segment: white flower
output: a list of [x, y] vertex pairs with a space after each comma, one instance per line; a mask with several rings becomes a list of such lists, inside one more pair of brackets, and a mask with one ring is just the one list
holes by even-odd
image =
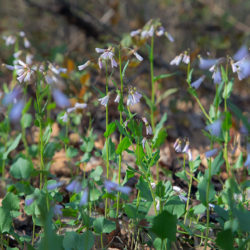
[[55, 66], [52, 64], [50, 62], [48, 68], [55, 74], [59, 75], [61, 73], [66, 73], [67, 71], [67, 69], [66, 68], [62, 68], [58, 66]]
[[205, 75], [202, 75], [200, 78], [192, 83], [191, 82], [191, 87], [196, 88], [194, 89], [198, 89], [203, 81], [204, 81], [205, 77]]
[[68, 114], [66, 111], [65, 114], [59, 118], [64, 122], [67, 123], [68, 121]]
[[67, 111], [68, 114], [75, 111], [77, 109], [74, 107], [70, 107], [72, 108], [68, 108]]
[[127, 106], [129, 106], [134, 105], [140, 102], [140, 98], [143, 96], [138, 92], [137, 93], [136, 88], [130, 88], [129, 93], [127, 100]]
[[173, 37], [170, 33], [166, 32], [165, 33], [166, 37], [168, 38], [170, 42], [174, 42], [175, 41]]
[[211, 135], [219, 137], [217, 136], [219, 136], [221, 131], [221, 127], [222, 121], [219, 119], [215, 121], [211, 124], [206, 126], [205, 129], [211, 133]]
[[135, 51], [133, 51], [133, 55], [140, 61], [143, 61], [143, 57], [140, 55]]
[[188, 142], [190, 141], [186, 141], [186, 143], [182, 151], [184, 153], [188, 153], [190, 143]]
[[141, 33], [141, 29], [137, 29], [139, 30], [135, 30], [130, 32], [130, 36], [133, 37], [140, 34]]
[[77, 109], [83, 109], [87, 107], [87, 104], [85, 103], [76, 103], [74, 107]]
[[146, 138], [144, 137], [142, 141], [143, 150], [145, 148]]
[[165, 31], [164, 27], [160, 26], [162, 27], [158, 27], [160, 28], [156, 31], [156, 35], [158, 36], [160, 36], [164, 35]]
[[160, 200], [158, 199], [156, 199], [156, 210], [159, 211], [160, 209]]
[[24, 38], [24, 46], [25, 48], [29, 48], [30, 47], [30, 43], [28, 39], [25, 37]]
[[24, 31], [20, 31], [19, 34], [21, 37], [25, 37], [25, 35], [26, 35]]
[[174, 144], [174, 146], [173, 146], [176, 152], [179, 153], [182, 151], [181, 148], [181, 140], [178, 138], [177, 138]]
[[152, 129], [147, 120], [144, 116], [142, 119], [145, 124], [146, 128], [146, 134], [148, 135], [152, 135], [153, 134]]
[[189, 64], [190, 62], [190, 57], [187, 53], [186, 51], [183, 56], [182, 62], [186, 64]]
[[90, 64], [91, 63], [89, 59], [87, 62], [83, 64], [78, 66], [78, 70], [81, 70], [79, 71], [83, 70], [90, 65]]
[[193, 159], [191, 150], [189, 149], [187, 153], [189, 161], [192, 161]]
[[18, 76], [17, 78], [20, 83], [29, 81], [33, 73], [33, 71], [29, 66], [29, 65], [20, 60], [18, 60], [18, 64], [16, 65], [15, 66], [16, 72]]
[[170, 63], [170, 65], [174, 65], [178, 66], [182, 60], [183, 56], [182, 52], [181, 54], [175, 57]]
[[97, 48], [95, 49], [97, 53], [102, 53], [99, 58], [98, 61], [99, 67], [101, 70], [103, 66], [102, 64], [102, 60], [110, 60], [111, 62], [111, 66], [112, 68], [115, 67], [119, 66], [117, 64], [117, 63], [114, 58], [114, 53], [112, 52], [113, 48], [112, 47], [107, 49], [103, 49]]
[[5, 44], [6, 46], [13, 45], [16, 41], [16, 37], [11, 35], [9, 36], [3, 36], [4, 41], [5, 39]]
[[17, 59], [18, 57], [19, 59], [19, 57], [22, 53], [22, 51], [20, 50], [18, 51], [13, 54], [13, 57]]
[[26, 57], [26, 63], [30, 65], [32, 64], [33, 58], [34, 56], [31, 54], [27, 54]]
[[104, 98], [99, 98], [98, 101], [100, 101], [101, 105], [105, 106], [106, 107], [109, 100], [109, 94], [103, 97]]
[[116, 98], [115, 98], [114, 102], [119, 103], [120, 101], [120, 94], [117, 94]]

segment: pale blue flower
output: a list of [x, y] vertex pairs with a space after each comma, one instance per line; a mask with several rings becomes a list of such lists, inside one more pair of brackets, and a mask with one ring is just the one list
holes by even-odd
[[181, 54], [180, 54], [173, 59], [170, 63], [170, 65], [176, 65], [177, 66], [181, 63], [183, 56], [182, 52]]
[[214, 80], [214, 84], [220, 84], [222, 82], [222, 78], [220, 70], [218, 67], [216, 67], [213, 73], [212, 78]]
[[76, 180], [73, 180], [68, 186], [67, 184], [66, 190], [70, 192], [74, 192], [77, 193], [81, 192], [82, 187], [80, 182]]
[[9, 117], [12, 122], [18, 122], [20, 119], [22, 115], [22, 111], [25, 105], [25, 101], [23, 99], [19, 100], [17, 103], [16, 102], [13, 106], [9, 114]]
[[247, 158], [244, 164], [244, 166], [250, 168], [250, 153], [248, 153]]
[[57, 106], [60, 108], [65, 108], [70, 106], [70, 102], [68, 98], [59, 90], [54, 88], [52, 91], [52, 94]]
[[250, 75], [250, 54], [249, 54], [243, 58], [239, 61], [235, 63], [232, 64], [232, 66], [233, 72], [237, 72], [238, 76], [238, 79], [241, 80], [242, 80], [249, 77]]
[[142, 119], [145, 124], [146, 128], [146, 134], [148, 135], [152, 135], [153, 134], [152, 129], [150, 125], [145, 117], [142, 118]]
[[240, 49], [234, 54], [233, 59], [236, 61], [238, 61], [244, 58], [248, 53], [248, 49], [246, 45], [242, 45]]
[[130, 88], [129, 90], [129, 94], [127, 100], [127, 106], [135, 105], [136, 104], [140, 102], [140, 98], [143, 96], [138, 92], [137, 93], [136, 88]]
[[35, 199], [33, 197], [25, 200], [25, 204], [26, 206], [30, 206], [34, 201]]
[[205, 77], [205, 75], [202, 75], [199, 79], [191, 83], [191, 87], [196, 88], [194, 89], [198, 89], [203, 81], [204, 81]]
[[4, 98], [3, 99], [3, 105], [7, 106], [7, 105], [17, 102], [17, 99], [20, 98], [20, 97], [22, 93], [22, 88], [18, 85], [16, 86], [15, 86], [13, 90], [10, 93], [6, 94]]
[[47, 186], [47, 190], [49, 190], [50, 191], [62, 186], [63, 184], [63, 182], [54, 182], [56, 183], [48, 184]]
[[89, 59], [87, 62], [83, 64], [78, 66], [78, 70], [81, 70], [79, 71], [83, 70], [90, 65], [90, 64], [91, 63]]
[[98, 100], [101, 104], [102, 105], [106, 107], [108, 103], [109, 99], [109, 94], [103, 97], [104, 98], [99, 98]]
[[210, 150], [206, 152], [205, 153], [206, 158], [209, 158], [214, 156], [218, 151], [219, 150], [215, 148], [215, 149]]
[[62, 214], [63, 205], [62, 207], [62, 205], [58, 205], [56, 204], [53, 209], [54, 213], [54, 215], [59, 216], [63, 215]]
[[211, 124], [206, 126], [205, 129], [211, 133], [211, 135], [219, 137], [218, 136], [220, 135], [222, 122], [219, 118], [218, 120], [215, 121]]
[[217, 60], [218, 59], [205, 59], [201, 57], [199, 59], [199, 67], [202, 69], [208, 69], [212, 67], [212, 66], [216, 64]]
[[88, 188], [85, 188], [81, 197], [79, 205], [82, 206], [86, 205], [88, 202]]
[[104, 183], [104, 185], [108, 193], [110, 193], [117, 190], [117, 188], [119, 185], [111, 181], [107, 180], [105, 180]]
[[116, 189], [117, 191], [123, 193], [127, 195], [129, 195], [132, 190], [130, 187], [126, 186], [118, 186]]

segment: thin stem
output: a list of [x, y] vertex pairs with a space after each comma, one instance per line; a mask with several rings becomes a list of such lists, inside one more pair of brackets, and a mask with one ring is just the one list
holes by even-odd
[[[109, 176], [109, 137], [106, 137], [106, 177], [108, 180]], [[106, 95], [108, 95], [108, 76], [107, 63], [105, 63], [106, 75]], [[108, 128], [108, 103], [106, 106], [106, 132]], [[105, 203], [105, 219], [107, 216], [108, 199], [108, 198], [106, 198]]]
[[154, 74], [154, 63], [153, 65], [154, 57], [154, 37], [153, 35], [151, 39], [150, 54], [150, 67], [151, 85], [151, 124], [153, 132], [154, 134], [155, 130], [155, 122], [154, 118], [155, 100], [155, 91]]
[[187, 199], [186, 210], [184, 220], [184, 225], [186, 223], [187, 213], [188, 215], [189, 204], [191, 191], [192, 183], [192, 175], [191, 175], [188, 187], [188, 195]]
[[[119, 64], [120, 82], [121, 86], [120, 95], [120, 100], [119, 107], [121, 102], [122, 104], [123, 102], [123, 84], [122, 67], [121, 55], [121, 51], [119, 48]], [[119, 161], [118, 178], [118, 183], [120, 186], [121, 180], [121, 168], [122, 156], [122, 152], [119, 156]], [[118, 192], [117, 197], [117, 204], [116, 217], [118, 217], [119, 211], [120, 193], [121, 192]], [[123, 123], [122, 115], [122, 111], [120, 108], [120, 124], [122, 127]], [[119, 137], [120, 144], [122, 140], [122, 134], [120, 134], [120, 139]]]

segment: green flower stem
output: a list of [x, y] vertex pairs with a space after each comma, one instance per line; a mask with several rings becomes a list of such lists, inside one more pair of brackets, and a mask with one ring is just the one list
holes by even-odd
[[[106, 177], [108, 180], [109, 176], [109, 137], [107, 137], [106, 140]], [[106, 95], [108, 95], [108, 76], [107, 63], [105, 63], [106, 75]], [[106, 106], [106, 132], [108, 128], [108, 103]], [[108, 198], [106, 198], [105, 203], [105, 218], [107, 217], [108, 203]]]
[[[119, 64], [120, 82], [121, 86], [120, 93], [120, 99], [119, 106], [121, 102], [122, 104], [123, 102], [123, 83], [122, 68], [121, 51], [121, 49], [119, 49]], [[122, 156], [122, 152], [119, 156], [119, 160], [118, 179], [118, 183], [120, 186], [121, 180], [121, 168]], [[118, 217], [119, 211], [120, 193], [121, 192], [118, 192], [117, 197], [117, 204], [116, 217]], [[123, 125], [122, 112], [120, 109], [120, 123], [121, 127]], [[119, 142], [121, 143], [122, 139], [122, 134], [120, 134]]]
[[187, 213], [188, 215], [189, 204], [191, 191], [192, 183], [192, 176], [191, 174], [190, 179], [188, 186], [188, 195], [187, 199], [186, 210], [184, 220], [184, 225], [186, 223]]
[[154, 57], [154, 37], [153, 35], [151, 39], [150, 54], [150, 66], [151, 84], [151, 116], [151, 124], [153, 132], [154, 134], [155, 130], [155, 122], [154, 118], [155, 100], [155, 91], [154, 74], [154, 63], [153, 65]]

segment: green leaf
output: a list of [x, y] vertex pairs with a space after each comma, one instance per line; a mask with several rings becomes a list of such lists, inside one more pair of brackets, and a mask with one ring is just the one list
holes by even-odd
[[128, 137], [124, 137], [120, 143], [119, 144], [116, 151], [116, 154], [121, 154], [124, 150], [128, 149], [131, 144], [131, 142], [129, 138]]
[[224, 99], [225, 99], [229, 98], [233, 89], [233, 82], [231, 81], [229, 82], [228, 82], [227, 86], [225, 85], [227, 87], [224, 87], [224, 90], [222, 95]]
[[200, 204], [193, 207], [194, 213], [194, 214], [198, 215], [196, 214], [201, 214], [205, 212], [206, 210], [206, 206], [204, 206], [201, 202]]
[[153, 138], [153, 143], [155, 143], [159, 136], [159, 134], [160, 132], [163, 127], [163, 126], [167, 119], [167, 113], [164, 113], [164, 114], [161, 119], [160, 121], [156, 126], [155, 130], [155, 134]]
[[178, 88], [171, 88], [167, 90], [161, 95], [160, 95], [156, 102], [156, 105], [160, 103], [161, 101], [165, 99], [169, 96], [177, 92], [178, 90]]
[[10, 169], [10, 172], [13, 177], [17, 179], [25, 179], [29, 178], [33, 170], [33, 168], [32, 164], [29, 160], [19, 157], [16, 162], [13, 164], [12, 165]]
[[103, 168], [101, 166], [97, 166], [95, 170], [90, 173], [90, 178], [93, 178], [95, 181], [99, 181], [101, 177], [103, 172]]
[[80, 245], [83, 246], [84, 246], [84, 249], [82, 250], [89, 250], [93, 249], [94, 243], [94, 236], [92, 232], [90, 231], [85, 231], [81, 236], [82, 242], [84, 242]]
[[[111, 138], [108, 138], [108, 148], [109, 160], [115, 160], [116, 156], [115, 148], [115, 144], [112, 142]], [[106, 153], [107, 155], [106, 144], [107, 144], [106, 141], [102, 151], [102, 156], [104, 161], [106, 161]]]
[[216, 242], [219, 247], [224, 250], [234, 250], [233, 244], [233, 240], [234, 238], [232, 233], [230, 229], [227, 230], [223, 231], [222, 231], [217, 234], [217, 237]]
[[243, 167], [244, 160], [243, 159], [243, 154], [241, 151], [239, 156], [240, 157], [238, 157], [236, 162], [233, 166], [234, 169], [238, 169]]
[[166, 129], [164, 128], [160, 130], [157, 137], [155, 141], [154, 140], [153, 148], [158, 148], [165, 142], [167, 135]]
[[137, 219], [138, 217], [138, 211], [136, 206], [132, 204], [125, 204], [124, 210], [127, 216], [132, 219]]
[[116, 229], [116, 225], [114, 221], [112, 221], [108, 220], [103, 217], [98, 217], [93, 223], [94, 228], [95, 232], [99, 234], [104, 233], [110, 233]]
[[196, 159], [194, 161], [190, 161], [189, 163], [190, 171], [193, 173], [197, 170], [201, 162], [200, 155], [198, 155]]
[[6, 160], [8, 156], [9, 153], [15, 149], [16, 149], [16, 148], [18, 145], [21, 139], [22, 135], [21, 133], [20, 133], [11, 144], [8, 148], [7, 150], [3, 155], [3, 160]]
[[222, 150], [216, 157], [213, 161], [212, 163], [211, 170], [211, 176], [215, 175], [219, 172], [220, 168], [224, 162], [223, 154]]
[[148, 201], [153, 201], [152, 195], [149, 187], [147, 182], [146, 182], [142, 176], [140, 176], [138, 183], [137, 182], [136, 186], [140, 191], [141, 197], [147, 200]]
[[157, 236], [163, 240], [167, 238], [172, 241], [175, 241], [176, 239], [176, 231], [177, 219], [175, 215], [173, 215], [167, 211], [163, 211], [162, 213], [158, 215], [153, 219], [153, 223], [152, 230]]
[[52, 131], [51, 125], [49, 125], [45, 128], [45, 132], [44, 130], [42, 138], [43, 139], [43, 143], [46, 145], [49, 141]]
[[94, 201], [98, 200], [101, 195], [101, 194], [100, 190], [96, 188], [92, 188], [91, 190], [90, 188], [90, 193], [89, 198], [90, 196], [90, 201]]
[[3, 233], [9, 233], [11, 227], [12, 221], [12, 219], [8, 210], [1, 207], [0, 208], [0, 232]]
[[104, 134], [104, 135], [106, 138], [112, 134], [116, 129], [116, 125], [115, 122], [113, 122], [109, 124], [107, 130]]
[[78, 150], [76, 148], [72, 147], [68, 147], [66, 153], [66, 154], [68, 158], [72, 158], [78, 155]]
[[[207, 189], [207, 185], [208, 179], [204, 177], [202, 179], [201, 177], [200, 183], [198, 185], [199, 196], [199, 200], [206, 206], [207, 204], [206, 197]], [[209, 188], [209, 197], [208, 202], [211, 202], [213, 199], [216, 193], [214, 189], [214, 187], [212, 183], [210, 183]]]
[[158, 76], [154, 76], [153, 81], [155, 82], [161, 79], [168, 78], [177, 74], [178, 73], [171, 73], [167, 74], [162, 74]]
[[5, 196], [5, 197], [2, 202], [2, 206], [3, 208], [9, 210], [7, 211], [19, 210], [19, 201], [20, 203], [18, 196], [10, 192]]
[[32, 122], [32, 115], [28, 113], [26, 113], [22, 116], [21, 121], [21, 125], [24, 129], [30, 127]]
[[178, 196], [173, 196], [171, 197], [170, 197], [164, 207], [164, 211], [165, 210], [172, 214], [172, 215], [176, 215], [178, 219], [179, 218], [185, 213], [185, 205], [180, 199]]
[[163, 198], [165, 195], [165, 190], [166, 192], [165, 188], [166, 190], [165, 184], [164, 186], [162, 181], [161, 181], [157, 183], [155, 191], [155, 195], [159, 197], [159, 198]]
[[125, 65], [122, 71], [122, 77], [124, 78], [126, 70], [129, 64], [129, 60], [128, 60]]

